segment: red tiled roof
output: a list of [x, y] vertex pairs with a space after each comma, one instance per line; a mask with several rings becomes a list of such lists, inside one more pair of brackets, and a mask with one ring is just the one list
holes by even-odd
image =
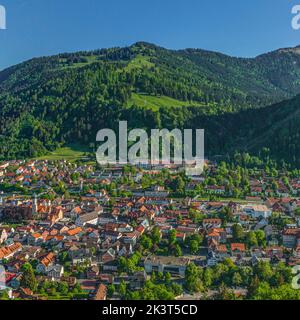
[[75, 235], [81, 232], [82, 230], [82, 228], [80, 227], [76, 227], [78, 228], [71, 229], [67, 231], [67, 233], [70, 237], [71, 236]]
[[241, 251], [245, 251], [245, 244], [241, 243], [232, 243], [231, 246], [231, 251], [237, 251], [235, 250]]
[[6, 258], [7, 257], [21, 249], [22, 247], [21, 243], [15, 243], [9, 246], [4, 247], [0, 249], [0, 259]]
[[107, 289], [105, 285], [104, 284], [100, 284], [95, 295], [94, 300], [104, 300], [106, 299], [106, 295]]
[[44, 257], [42, 258], [41, 263], [42, 264], [47, 267], [48, 265], [54, 261], [54, 257], [55, 257], [53, 253], [51, 252], [49, 253]]

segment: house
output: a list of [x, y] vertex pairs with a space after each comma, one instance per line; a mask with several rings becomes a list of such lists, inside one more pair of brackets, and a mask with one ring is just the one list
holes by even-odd
[[246, 227], [250, 225], [250, 221], [251, 219], [249, 215], [243, 214], [239, 214], [238, 217], [238, 221], [241, 225]]
[[117, 224], [117, 230], [115, 230], [121, 233], [129, 233], [133, 231], [133, 227], [126, 223], [122, 224]]
[[98, 211], [95, 211], [80, 215], [75, 221], [76, 226], [82, 227], [86, 225], [86, 224], [97, 225], [98, 223]]
[[132, 233], [128, 233], [123, 235], [122, 238], [121, 238], [125, 245], [126, 244], [131, 244], [132, 246], [136, 246], [135, 245], [137, 241], [137, 234], [133, 232]]
[[145, 227], [142, 225], [138, 225], [140, 226], [136, 227], [135, 231], [139, 233], [139, 235], [143, 235], [143, 234], [145, 231]]
[[215, 253], [217, 257], [219, 260], [223, 260], [225, 258], [229, 256], [228, 251], [226, 245], [222, 244], [223, 245], [217, 245], [216, 250], [215, 248]]
[[221, 226], [222, 220], [218, 218], [206, 218], [208, 219], [203, 219], [203, 226], [205, 229], [220, 228]]
[[47, 276], [53, 279], [60, 279], [64, 273], [64, 267], [61, 265], [57, 264], [55, 265], [49, 265], [51, 266], [47, 267], [46, 272]]
[[216, 256], [215, 252], [211, 251], [212, 252], [209, 252], [206, 259], [206, 263], [208, 267], [212, 267], [216, 265], [218, 262], [218, 258]]
[[102, 264], [103, 263], [107, 263], [115, 260], [116, 255], [116, 251], [112, 248], [108, 249], [101, 257]]
[[29, 245], [33, 245], [34, 246], [42, 244], [44, 241], [42, 234], [38, 233], [39, 232], [35, 232], [29, 235], [27, 240]]
[[258, 258], [262, 258], [263, 257], [265, 253], [261, 248], [257, 247], [252, 247], [250, 251], [251, 251], [251, 256], [254, 257], [254, 256]]
[[131, 290], [138, 290], [142, 288], [147, 279], [147, 275], [145, 271], [138, 271], [140, 272], [136, 272], [132, 275], [124, 274], [126, 275], [121, 274], [123, 275], [114, 276], [113, 279], [112, 283], [117, 286], [119, 286], [122, 281], [123, 281], [128, 285]]
[[70, 229], [66, 231], [67, 236], [70, 236], [71, 237], [81, 233], [83, 231], [81, 227], [76, 227], [71, 229]]
[[70, 218], [75, 219], [75, 220], [79, 217], [82, 212], [82, 209], [78, 206], [77, 206], [71, 210], [70, 214]]
[[36, 270], [39, 274], [40, 273], [46, 274], [48, 267], [49, 267], [54, 263], [55, 259], [54, 253], [50, 252], [40, 258], [40, 263], [37, 265]]
[[208, 241], [212, 240], [213, 239], [218, 243], [222, 242], [225, 243], [227, 238], [227, 235], [225, 229], [221, 228], [212, 228], [214, 229], [210, 229], [206, 236]]
[[282, 257], [283, 259], [284, 253], [283, 248], [278, 246], [274, 246], [270, 247], [267, 247], [265, 251], [266, 251], [266, 253], [267, 257], [272, 258], [275, 256], [281, 259]]
[[219, 232], [215, 231], [215, 229], [211, 229], [213, 230], [210, 230], [206, 236], [208, 244], [209, 243], [212, 241], [217, 242], [215, 243], [220, 243], [221, 238]]
[[112, 274], [108, 274], [102, 273], [99, 275], [99, 278], [101, 282], [101, 283], [106, 284], [112, 284], [113, 282], [114, 276]]
[[60, 206], [58, 206], [54, 208], [51, 208], [51, 212], [48, 214], [47, 219], [51, 224], [52, 225], [64, 218], [64, 212], [62, 207]]
[[179, 243], [184, 243], [184, 242], [186, 238], [186, 233], [177, 232], [176, 235], [176, 241], [181, 242]]
[[13, 257], [16, 253], [22, 250], [22, 246], [20, 242], [19, 244], [18, 242], [16, 243], [12, 243], [14, 244], [4, 247], [0, 248], [0, 262], [3, 259], [9, 259]]
[[12, 278], [9, 284], [11, 288], [16, 289], [18, 289], [20, 286], [21, 281], [22, 277], [22, 273], [17, 274], [13, 279]]
[[78, 248], [75, 246], [73, 246], [69, 249], [68, 253], [70, 258], [73, 265], [75, 265], [79, 263], [82, 263], [86, 261], [91, 261], [92, 254], [88, 248]]
[[9, 272], [15, 273], [19, 273], [24, 262], [20, 260], [16, 259], [12, 259], [14, 260], [8, 262], [7, 264], [6, 262], [6, 267]]
[[107, 292], [107, 288], [104, 284], [100, 284], [97, 289], [94, 296], [93, 300], [101, 301], [102, 300], [106, 300]]
[[66, 282], [69, 286], [70, 287], [74, 287], [76, 285], [77, 281], [76, 277], [68, 276], [62, 276], [60, 280], [63, 282]]
[[90, 294], [94, 294], [96, 292], [98, 285], [98, 280], [94, 279], [89, 279], [87, 280], [82, 280], [79, 282], [82, 290], [86, 293]]
[[263, 191], [262, 187], [258, 186], [251, 186], [250, 189], [251, 196], [256, 196], [261, 195]]
[[116, 272], [118, 271], [118, 267], [119, 265], [117, 260], [113, 260], [115, 261], [110, 261], [106, 263], [105, 262], [102, 266], [102, 271], [105, 272]]
[[297, 237], [299, 237], [300, 235], [300, 228], [286, 228], [282, 233], [282, 235], [283, 245], [288, 248], [294, 248], [297, 242]]
[[98, 223], [101, 225], [106, 225], [108, 223], [116, 223], [118, 219], [118, 218], [114, 216], [111, 214], [103, 214], [98, 217]]
[[245, 254], [246, 249], [245, 248], [245, 244], [241, 243], [231, 243], [230, 247], [232, 256], [239, 257], [243, 257]]
[[98, 276], [100, 271], [99, 270], [98, 266], [90, 266], [92, 267], [88, 268], [87, 273], [87, 278], [90, 279], [94, 279]]
[[185, 276], [185, 272], [187, 267], [190, 262], [189, 258], [180, 257], [166, 256], [157, 256], [151, 255], [146, 258], [144, 262], [144, 267], [146, 272], [148, 273], [157, 272], [161, 272], [165, 273], [168, 272], [175, 275], [179, 275], [183, 277]]
[[132, 245], [130, 244], [124, 244], [124, 245], [120, 247], [120, 245], [117, 249], [117, 252], [118, 256], [127, 256], [132, 254], [133, 252]]
[[122, 237], [122, 233], [121, 233], [117, 231], [107, 231], [106, 233], [105, 231], [104, 237], [105, 235], [105, 239], [111, 239], [112, 241], [116, 241]]
[[225, 194], [225, 188], [226, 187], [222, 186], [211, 185], [206, 187], [206, 191], [211, 194], [219, 194], [217, 195]]

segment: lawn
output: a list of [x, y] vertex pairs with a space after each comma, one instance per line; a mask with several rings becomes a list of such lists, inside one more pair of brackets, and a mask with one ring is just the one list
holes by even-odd
[[128, 106], [136, 105], [142, 107], [144, 107], [149, 109], [156, 110], [161, 107], [167, 108], [170, 107], [174, 107], [195, 106], [201, 106], [201, 103], [197, 102], [183, 101], [178, 100], [165, 96], [153, 96], [133, 93], [131, 98], [129, 102], [128, 101]]
[[38, 158], [35, 160], [64, 160], [73, 161], [82, 159], [85, 155], [86, 152], [92, 151], [88, 148], [80, 145], [74, 144], [73, 144], [55, 150], [55, 151], [51, 152], [47, 155]]
[[155, 66], [155, 64], [151, 62], [149, 57], [140, 55], [138, 55], [133, 59], [132, 59], [124, 69], [126, 71], [130, 71], [133, 69], [148, 69]]

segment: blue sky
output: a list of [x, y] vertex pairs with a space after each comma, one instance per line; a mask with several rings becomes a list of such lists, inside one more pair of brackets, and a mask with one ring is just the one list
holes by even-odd
[[0, 30], [0, 69], [34, 57], [58, 53], [101, 48], [105, 47], [129, 45], [137, 41], [148, 41], [165, 47], [174, 49], [190, 47], [220, 51], [235, 56], [253, 56], [282, 47], [286, 47], [300, 45], [300, 30], [296, 31], [291, 28], [291, 10], [294, 5], [300, 4], [300, 0], [177, 0], [4, 0], [0, 0], [0, 4], [5, 6], [7, 11], [7, 30]]

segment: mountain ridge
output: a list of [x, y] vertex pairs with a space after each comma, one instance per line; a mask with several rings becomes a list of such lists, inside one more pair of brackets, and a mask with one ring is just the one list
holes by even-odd
[[[255, 56], [241, 56], [224, 53], [222, 51], [205, 49], [201, 48], [192, 47], [173, 49], [175, 48], [166, 48], [160, 45], [153, 43], [145, 41], [138, 41], [131, 44], [123, 47], [119, 46], [110, 47], [109, 49], [117, 49], [128, 48], [133, 47], [137, 45], [143, 44], [154, 47], [176, 52], [185, 51], [201, 51], [211, 53], [220, 54], [231, 58], [242, 59], [255, 59], [262, 56], [272, 53], [283, 51], [290, 51], [292, 52], [296, 50], [300, 49], [300, 44], [295, 46], [288, 47], [284, 47], [272, 50], [258, 54]], [[47, 55], [37, 56], [27, 59], [0, 69], [0, 73], [6, 70], [20, 65], [24, 63], [32, 61], [32, 60], [48, 58], [54, 57], [62, 55], [68, 55], [80, 53], [94, 52], [98, 51], [109, 48], [96, 48], [98, 49], [85, 50], [67, 51], [59, 53]]]
[[[282, 103], [282, 109], [287, 102], [282, 101], [292, 99], [300, 93], [300, 56], [296, 48], [280, 49], [252, 58], [236, 58], [221, 53], [199, 49], [170, 50], [144, 42], [139, 42], [130, 46], [59, 54], [54, 56], [35, 58], [4, 70], [0, 72], [0, 154], [2, 158], [11, 157], [39, 156], [67, 143], [79, 142], [84, 143], [94, 143], [96, 131], [103, 125], [114, 127], [117, 120], [128, 119], [132, 127], [183, 127], [191, 124], [195, 127], [208, 126], [209, 135], [213, 135], [214, 130], [218, 130], [218, 140], [209, 138], [208, 152], [226, 152], [233, 147], [238, 148], [235, 142], [239, 140], [232, 136], [231, 132], [241, 132], [253, 140], [252, 131], [259, 133], [262, 127], [257, 125], [258, 130], [252, 129], [249, 123], [247, 133], [240, 127], [250, 114], [261, 114], [267, 118], [272, 117], [262, 111], [275, 109], [278, 103]], [[233, 122], [242, 117], [236, 129], [224, 122], [223, 118]], [[227, 142], [219, 135], [224, 131], [230, 138]], [[284, 113], [278, 121], [289, 116]]]

